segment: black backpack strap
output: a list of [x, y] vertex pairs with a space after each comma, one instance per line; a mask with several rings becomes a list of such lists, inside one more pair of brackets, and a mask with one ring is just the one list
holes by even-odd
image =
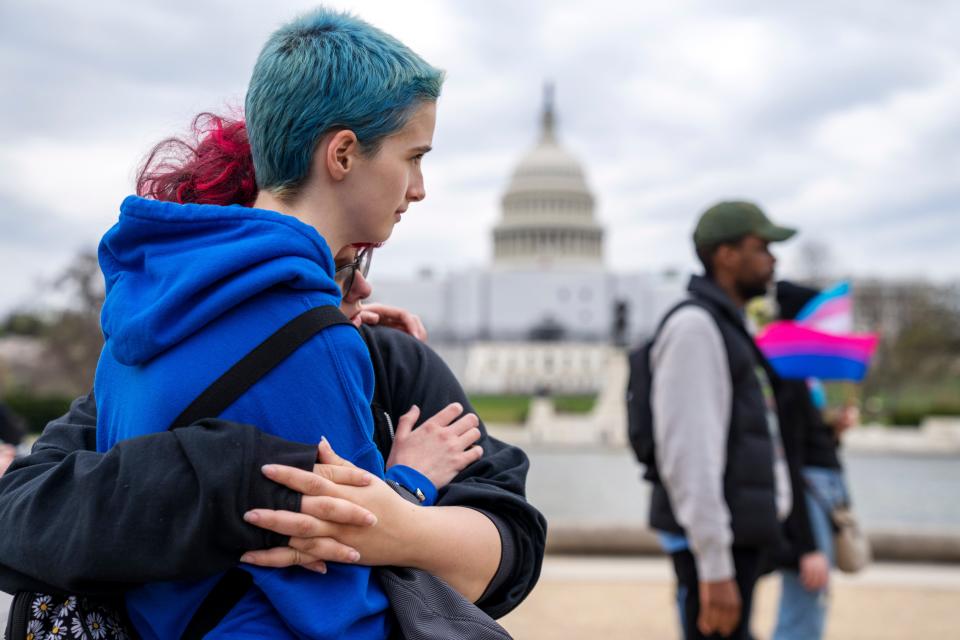
[[217, 417], [257, 382], [311, 338], [325, 328], [340, 324], [352, 325], [347, 317], [335, 306], [323, 306], [311, 309], [291, 320], [235, 364], [215, 381], [182, 412], [171, 424], [170, 429], [189, 425], [201, 419]]
[[664, 314], [649, 341], [651, 345], [656, 341], [667, 322], [674, 314], [685, 307], [694, 306], [701, 308], [708, 312], [716, 323], [717, 317], [717, 312], [710, 304], [710, 303], [695, 297], [687, 297], [677, 303]]
[[235, 567], [227, 571], [203, 600], [181, 636], [181, 640], [199, 640], [215, 628], [244, 595], [252, 584], [252, 574]]
[[749, 333], [742, 319], [735, 316], [730, 310], [713, 303], [707, 299], [695, 297], [688, 298], [685, 302], [691, 301], [709, 312], [715, 321], [719, 322], [719, 317], [724, 316], [728, 318], [736, 329], [747, 341], [759, 364], [765, 371], [771, 383], [775, 389], [779, 387], [780, 377], [761, 350], [756, 342], [756, 337]]
[[[316, 334], [329, 327], [342, 324], [353, 326], [349, 320], [337, 307], [324, 306], [310, 309], [288, 322], [231, 367], [194, 400], [171, 424], [170, 429], [186, 426], [204, 418], [217, 417], [259, 380], [282, 362]], [[252, 583], [252, 576], [242, 569], [235, 567], [227, 571], [203, 600], [181, 636], [182, 640], [198, 640], [214, 629], [244, 595]]]

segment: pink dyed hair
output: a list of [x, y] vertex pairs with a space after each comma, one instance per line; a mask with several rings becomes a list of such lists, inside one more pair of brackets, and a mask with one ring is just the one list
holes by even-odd
[[169, 138], [160, 142], [151, 150], [137, 175], [136, 190], [138, 195], [158, 200], [186, 203], [251, 206], [256, 198], [257, 190], [253, 161], [244, 120], [229, 118], [210, 113], [201, 113], [194, 119], [191, 129], [192, 139]]

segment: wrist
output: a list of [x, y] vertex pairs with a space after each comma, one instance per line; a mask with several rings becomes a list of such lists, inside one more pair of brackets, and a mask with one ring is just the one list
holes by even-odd
[[433, 546], [433, 541], [432, 537], [439, 524], [434, 516], [435, 507], [421, 507], [412, 503], [408, 500], [404, 500], [403, 505], [404, 512], [402, 518], [397, 521], [395, 562], [390, 563], [397, 566], [411, 567], [430, 571], [433, 567], [431, 563], [431, 550]]
[[412, 467], [401, 464], [394, 464], [386, 471], [385, 475], [388, 482], [394, 483], [414, 497], [421, 506], [432, 506], [437, 500], [437, 489], [428, 477]]

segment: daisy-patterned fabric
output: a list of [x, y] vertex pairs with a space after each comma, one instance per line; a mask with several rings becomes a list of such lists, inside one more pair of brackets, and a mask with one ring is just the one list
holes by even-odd
[[122, 621], [117, 613], [113, 608], [84, 597], [66, 596], [60, 598], [47, 594], [21, 592], [16, 597], [13, 607], [13, 612], [26, 610], [26, 640], [126, 640], [130, 638]]

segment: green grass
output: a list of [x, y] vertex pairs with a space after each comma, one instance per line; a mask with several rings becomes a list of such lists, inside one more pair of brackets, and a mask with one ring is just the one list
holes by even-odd
[[[531, 396], [525, 395], [474, 395], [469, 398], [477, 413], [485, 422], [496, 423], [525, 423], [529, 411]], [[562, 395], [553, 397], [556, 412], [563, 413], [581, 414], [591, 412], [596, 402], [596, 395]]]
[[860, 400], [864, 420], [899, 426], [918, 426], [928, 415], [942, 415], [953, 416], [960, 415], [960, 377], [948, 377], [933, 383], [916, 382], [903, 384], [899, 389], [893, 390], [882, 389], [876, 390], [864, 399], [864, 390], [857, 385], [841, 383], [830, 383], [826, 385], [828, 402], [832, 406], [842, 406], [848, 399]]
[[529, 410], [530, 396], [522, 395], [472, 395], [470, 400], [476, 412], [487, 423], [521, 423], [525, 421]]
[[578, 414], [587, 413], [593, 410], [597, 398], [594, 393], [589, 395], [564, 395], [553, 397], [554, 405], [558, 413], [565, 413]]

